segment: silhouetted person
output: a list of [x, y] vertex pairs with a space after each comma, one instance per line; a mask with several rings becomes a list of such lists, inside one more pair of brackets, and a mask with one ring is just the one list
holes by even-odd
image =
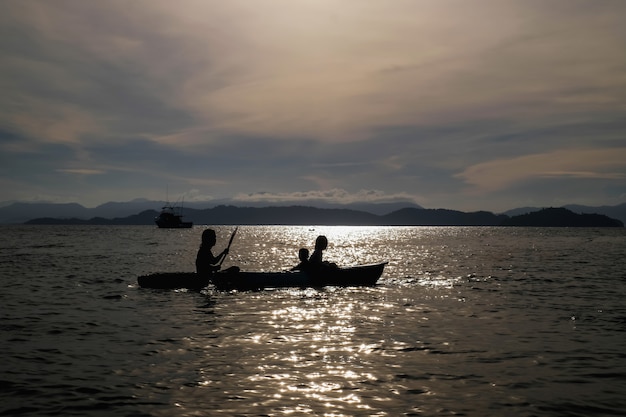
[[221, 268], [220, 263], [228, 253], [228, 248], [224, 249], [218, 256], [214, 256], [211, 250], [216, 243], [216, 235], [214, 229], [206, 229], [202, 234], [202, 239], [200, 247], [197, 253], [196, 262], [196, 272], [203, 275], [210, 274], [219, 271]]
[[294, 271], [304, 271], [308, 269], [309, 265], [309, 250], [306, 248], [301, 248], [298, 253], [299, 260], [300, 260], [299, 264], [292, 268], [291, 270]]
[[310, 256], [309, 261], [310, 264], [315, 267], [320, 267], [323, 262], [323, 255], [322, 251], [326, 249], [328, 245], [328, 241], [326, 237], [322, 235], [317, 237], [315, 244], [315, 248], [313, 254]]
[[331, 267], [336, 268], [337, 266], [336, 264], [323, 261], [323, 256], [322, 252], [326, 249], [328, 245], [328, 241], [326, 237], [320, 234], [316, 239], [314, 252], [309, 259], [309, 265], [314, 269], [320, 269], [324, 267]]

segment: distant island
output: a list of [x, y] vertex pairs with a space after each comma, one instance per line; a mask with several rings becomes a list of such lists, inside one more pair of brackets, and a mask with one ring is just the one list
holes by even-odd
[[611, 218], [607, 216], [598, 214], [577, 214], [565, 208], [547, 208], [538, 211], [515, 216], [503, 221], [502, 226], [520, 226], [543, 227], [624, 227], [624, 223], [619, 220]]
[[[546, 208], [534, 212], [511, 216], [484, 211], [472, 212], [465, 212], [443, 209], [405, 208], [383, 215], [379, 215], [358, 210], [344, 209], [318, 208], [305, 206], [267, 207], [241, 207], [221, 205], [213, 208], [200, 210], [196, 209], [186, 210], [185, 215], [197, 225], [205, 224], [216, 225], [344, 225], [367, 226], [490, 226], [545, 227], [624, 227], [623, 221], [600, 214], [577, 214], [565, 208]], [[37, 225], [154, 225], [154, 218], [159, 214], [154, 210], [145, 210], [135, 215], [107, 219], [100, 216], [89, 219], [44, 217], [30, 220], [24, 224]]]

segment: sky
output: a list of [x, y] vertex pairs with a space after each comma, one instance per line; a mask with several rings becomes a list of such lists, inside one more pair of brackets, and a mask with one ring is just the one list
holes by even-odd
[[112, 0], [104, 1], [60, 0], [0, 0], [0, 201], [78, 202], [89, 208], [110, 201], [128, 201], [135, 199], [202, 201], [230, 199], [243, 205], [252, 201], [291, 202], [321, 199], [336, 203], [409, 201], [427, 208], [502, 211], [523, 206], [614, 205], [626, 202], [626, 2], [621, 0], [339, 0]]

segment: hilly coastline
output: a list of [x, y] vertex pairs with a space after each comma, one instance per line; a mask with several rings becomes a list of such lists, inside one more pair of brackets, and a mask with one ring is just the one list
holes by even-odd
[[[487, 211], [465, 212], [443, 209], [405, 208], [384, 215], [380, 215], [357, 210], [343, 209], [318, 208], [305, 206], [249, 207], [240, 207], [223, 205], [208, 209], [185, 209], [185, 218], [197, 225], [207, 224], [214, 225], [313, 225], [408, 226], [526, 226], [549, 227], [624, 227], [624, 222], [601, 214], [577, 214], [565, 208], [550, 208], [514, 216], [503, 214], [495, 214]], [[108, 219], [101, 217], [94, 217], [90, 219], [45, 217], [29, 220], [25, 224], [52, 225], [57, 224], [71, 225], [153, 225], [158, 212], [154, 210], [145, 210], [135, 215]]]

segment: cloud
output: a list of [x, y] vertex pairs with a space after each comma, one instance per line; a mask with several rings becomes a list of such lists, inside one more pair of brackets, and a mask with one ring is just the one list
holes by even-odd
[[99, 175], [107, 173], [105, 172], [107, 171], [96, 169], [59, 169], [56, 171], [63, 173], [71, 174], [86, 175]]
[[[307, 19], [293, 20], [305, 10], [294, 8], [283, 13], [263, 15], [267, 20], [239, 19], [241, 33], [237, 40], [245, 45], [246, 55], [225, 62], [234, 68], [227, 84], [220, 89], [193, 88], [187, 97], [200, 114], [207, 112], [219, 121], [217, 128], [243, 134], [259, 133], [284, 138], [305, 133], [327, 141], [364, 139], [377, 126], [411, 125], [415, 126], [455, 122], [479, 118], [525, 118], [567, 115], [580, 110], [576, 102], [593, 102], [598, 109], [623, 101], [623, 94], [618, 92], [624, 81], [614, 56], [622, 44], [613, 39], [614, 34], [601, 32], [604, 23], [615, 23], [614, 17], [599, 10], [589, 16], [589, 22], [581, 26], [581, 11], [574, 6], [557, 8], [537, 8], [510, 2], [498, 3], [484, 2], [453, 9], [447, 4], [394, 2], [389, 8], [366, 2], [364, 6], [345, 8], [328, 5], [307, 10]], [[209, 84], [211, 73], [197, 74], [192, 83]], [[254, 48], [247, 48], [250, 34], [262, 34]], [[481, 25], [485, 14], [499, 17]], [[597, 38], [602, 39], [602, 47], [596, 47]], [[602, 74], [601, 80], [591, 74]], [[574, 22], [578, 30], [570, 30]]]
[[321, 201], [329, 203], [334, 203], [347, 204], [357, 202], [362, 202], [381, 203], [399, 201], [405, 202], [408, 201], [415, 202], [415, 196], [404, 193], [388, 194], [383, 191], [377, 190], [361, 190], [355, 193], [351, 193], [342, 189], [316, 190], [280, 193], [262, 192], [246, 194], [239, 194], [233, 197], [233, 201], [250, 202], [272, 202], [276, 203], [287, 202], [291, 203], [298, 202], [302, 202]]
[[546, 153], [499, 159], [470, 166], [461, 173], [456, 176], [472, 187], [472, 192], [481, 194], [499, 191], [523, 182], [549, 178], [626, 180], [626, 148], [611, 148], [609, 149], [573, 149], [557, 150]]
[[81, 143], [85, 135], [101, 131], [101, 126], [91, 113], [76, 106], [60, 103], [56, 104], [29, 99], [25, 99], [20, 103], [23, 109], [7, 113], [0, 117], [0, 121], [12, 131], [28, 139], [32, 146], [22, 142], [22, 147], [26, 150], [35, 146], [37, 142], [58, 143], [77, 145]]
[[[590, 9], [573, 2], [539, 6], [525, 3], [480, 1], [468, 6], [443, 2], [395, 2], [348, 1], [343, 3], [264, 1], [263, 6], [243, 1], [222, 2], [187, 1], [182, 4], [156, 0], [147, 2], [111, 2], [85, 6], [72, 2], [30, 2], [8, 6], [13, 26], [30, 33], [31, 48], [46, 51], [37, 57], [13, 57], [12, 76], [22, 73], [21, 92], [57, 96], [49, 101], [49, 109], [74, 101], [92, 113], [92, 119], [103, 123], [57, 135], [61, 139], [95, 131], [140, 132], [159, 138], [174, 138], [186, 131], [186, 140], [193, 142], [219, 140], [217, 133], [235, 135], [263, 135], [286, 139], [305, 136], [324, 141], [359, 140], [369, 137], [375, 127], [456, 122], [476, 118], [516, 118], [575, 112], [580, 103], [592, 103], [598, 110], [623, 101], [623, 76], [617, 58], [622, 45], [613, 29], [619, 12], [601, 7]], [[63, 124], [85, 126], [84, 116], [67, 114]], [[49, 85], [28, 83], [34, 78], [51, 81]]]
[[[296, 1], [139, 0], [86, 3], [69, 0], [30, 0], [1, 3], [0, 70], [0, 174], [16, 181], [12, 193], [41, 193], [42, 189], [93, 200], [112, 194], [161, 196], [163, 184], [219, 198], [265, 190], [281, 199], [310, 188], [342, 198], [335, 190], [349, 190], [347, 198], [374, 198], [355, 190], [382, 189], [387, 197], [410, 195], [436, 205], [467, 205], [468, 197], [459, 198], [461, 187], [466, 184], [496, 200], [504, 188], [532, 179], [564, 178], [617, 182], [624, 167], [588, 166], [581, 161], [549, 166], [550, 156], [574, 158], [577, 149], [601, 149], [595, 158], [612, 158], [606, 148], [622, 147], [626, 106], [624, 50], [626, 3], [569, 1], [533, 2], [482, 0], [463, 2], [392, 0]], [[537, 165], [541, 174], [529, 172], [528, 163]], [[102, 175], [71, 175], [92, 171]]]

